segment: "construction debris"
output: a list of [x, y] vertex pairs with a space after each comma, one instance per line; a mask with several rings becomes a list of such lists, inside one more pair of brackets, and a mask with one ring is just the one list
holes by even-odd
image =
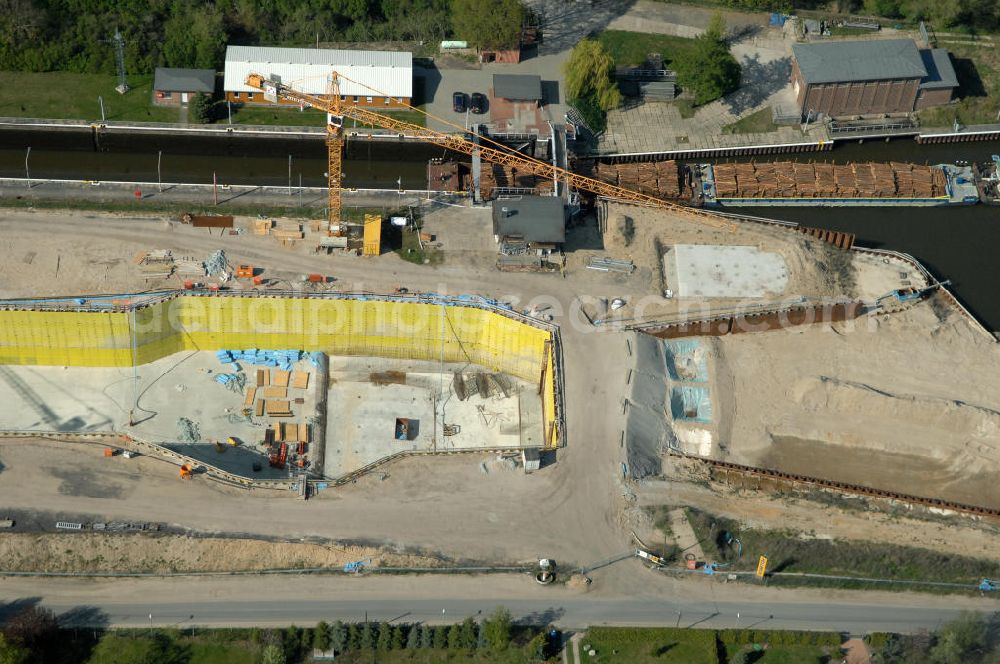
[[221, 274], [229, 271], [229, 263], [223, 250], [219, 249], [211, 254], [204, 264], [207, 275], [212, 275]]
[[586, 268], [598, 271], [623, 273], [630, 274], [635, 271], [635, 263], [631, 260], [620, 260], [607, 257], [591, 257]]
[[185, 417], [180, 417], [177, 422], [177, 441], [183, 443], [198, 443], [201, 439], [200, 432], [200, 428], [198, 424]]

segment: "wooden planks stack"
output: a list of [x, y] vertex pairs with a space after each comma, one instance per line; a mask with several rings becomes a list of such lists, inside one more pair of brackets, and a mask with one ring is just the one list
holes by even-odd
[[516, 168], [503, 165], [482, 163], [480, 177], [480, 188], [481, 196], [485, 199], [489, 199], [495, 196], [494, 189], [498, 187], [513, 188], [534, 188], [537, 194], [543, 195], [552, 191], [552, 181], [548, 178], [540, 178], [530, 173], [519, 173]]
[[714, 168], [717, 198], [807, 198], [826, 197], [849, 198], [929, 198], [943, 196], [947, 193], [947, 181], [942, 168], [896, 162], [888, 163], [857, 163], [841, 165], [823, 163], [766, 162], [758, 163], [716, 164]]
[[690, 198], [692, 193], [683, 176], [683, 172], [678, 161], [610, 164], [596, 163], [593, 167], [590, 175], [602, 181], [653, 196], [666, 199], [675, 199]]

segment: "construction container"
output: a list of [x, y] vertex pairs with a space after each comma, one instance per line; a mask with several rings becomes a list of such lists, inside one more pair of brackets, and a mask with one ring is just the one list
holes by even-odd
[[318, 274], [310, 274], [306, 276], [306, 280], [310, 283], [325, 283], [325, 276]]
[[236, 269], [236, 278], [254, 278], [254, 267], [251, 265], [238, 265]]
[[192, 281], [183, 281], [183, 286], [185, 290], [192, 290], [194, 287], [194, 282]]
[[104, 449], [104, 456], [106, 457], [110, 457], [114, 456], [115, 452], [113, 448], [107, 447], [105, 448]]

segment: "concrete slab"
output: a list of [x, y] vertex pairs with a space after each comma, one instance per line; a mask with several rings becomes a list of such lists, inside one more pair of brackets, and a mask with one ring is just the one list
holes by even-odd
[[[329, 478], [344, 475], [392, 454], [402, 451], [434, 451], [477, 448], [488, 449], [514, 448], [543, 444], [541, 402], [531, 385], [512, 377], [504, 377], [510, 386], [509, 396], [495, 394], [485, 399], [478, 395], [471, 395], [464, 401], [459, 400], [452, 386], [453, 371], [462, 371], [469, 377], [477, 368], [460, 365], [444, 365], [442, 372], [436, 362], [390, 362], [382, 358], [337, 358], [336, 367], [331, 366], [330, 387], [327, 404], [327, 428], [325, 455], [325, 473]], [[406, 440], [394, 438], [396, 418], [408, 418], [410, 427]], [[452, 435], [444, 436], [444, 424], [457, 429]]]
[[761, 298], [779, 295], [785, 291], [789, 276], [787, 264], [779, 253], [765, 252], [750, 246], [694, 245], [676, 244], [664, 253], [665, 278], [677, 297], [722, 298]]

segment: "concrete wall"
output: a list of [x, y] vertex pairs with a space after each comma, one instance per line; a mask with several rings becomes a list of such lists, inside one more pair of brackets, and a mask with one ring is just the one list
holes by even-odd
[[322, 351], [332, 355], [352, 355], [453, 362], [471, 362], [494, 371], [505, 372], [539, 385], [548, 446], [557, 446], [560, 437], [558, 403], [559, 366], [557, 340], [551, 330], [525, 323], [504, 312], [480, 307], [366, 299], [303, 297], [253, 297], [178, 295], [164, 301], [134, 309], [125, 300], [111, 312], [81, 308], [50, 311], [20, 308], [0, 310], [0, 364], [74, 366], [127, 366], [143, 364], [176, 352], [250, 348]]

